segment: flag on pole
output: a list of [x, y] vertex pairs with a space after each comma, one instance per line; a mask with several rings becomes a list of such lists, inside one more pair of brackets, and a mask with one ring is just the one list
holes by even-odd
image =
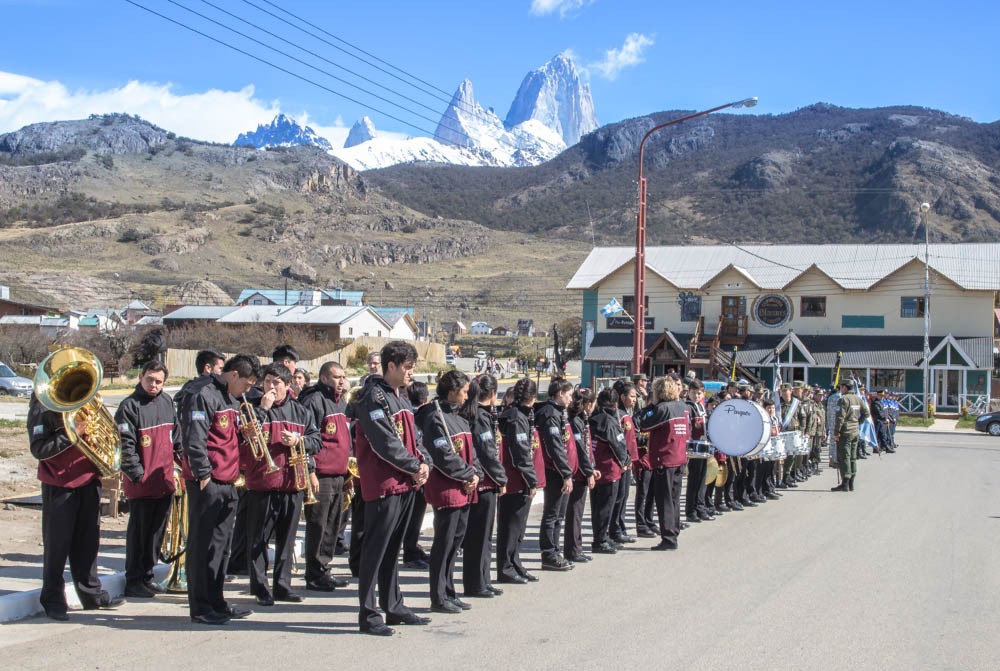
[[775, 364], [774, 373], [774, 378], [772, 388], [772, 399], [775, 404], [775, 412], [777, 417], [782, 418], [782, 410], [780, 392], [780, 387], [782, 383], [780, 354], [775, 351], [773, 360]]
[[624, 310], [623, 306], [618, 302], [616, 298], [612, 297], [610, 301], [600, 310], [601, 314], [606, 317], [610, 317]]

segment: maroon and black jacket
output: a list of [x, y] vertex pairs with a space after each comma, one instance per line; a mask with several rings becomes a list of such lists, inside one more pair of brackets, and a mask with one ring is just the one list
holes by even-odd
[[690, 437], [690, 423], [687, 407], [683, 400], [661, 402], [644, 410], [640, 422], [641, 430], [649, 433], [648, 441], [650, 461], [653, 469], [664, 468], [675, 468], [686, 465], [687, 459], [687, 442]]
[[594, 473], [594, 465], [592, 459], [591, 438], [587, 415], [581, 413], [571, 417], [570, 421], [574, 442], [573, 449], [576, 449], [577, 466], [573, 473], [573, 479], [578, 482], [586, 482]]
[[707, 412], [703, 404], [688, 400], [686, 404], [689, 413], [690, 421], [690, 440], [704, 440], [707, 426]]
[[483, 474], [479, 487], [479, 491], [495, 490], [507, 485], [507, 476], [502, 459], [503, 446], [498, 424], [499, 420], [488, 407], [480, 405], [476, 408], [474, 418], [471, 424], [472, 439], [478, 461]]
[[636, 421], [632, 414], [623, 408], [619, 406], [618, 413], [619, 421], [624, 434], [627, 450], [631, 461], [634, 462], [640, 459], [636, 428]]
[[178, 416], [178, 424], [181, 430], [182, 461], [183, 477], [187, 480], [200, 480], [208, 476], [220, 483], [233, 483], [238, 476], [240, 463], [238, 415], [239, 400], [229, 394], [227, 385], [214, 374], [210, 382], [199, 385], [184, 402], [184, 408]]
[[346, 403], [343, 399], [343, 394], [338, 393], [328, 385], [320, 382], [303, 390], [297, 401], [310, 411], [319, 431], [321, 440], [318, 452], [313, 455], [315, 463], [315, 471], [318, 475], [335, 476], [346, 476], [348, 472], [348, 461], [351, 453], [352, 441]]
[[592, 439], [594, 463], [596, 469], [601, 473], [601, 477], [597, 484], [610, 484], [620, 480], [629, 463], [629, 457], [622, 428], [615, 409], [598, 408], [590, 418], [589, 422]]
[[564, 419], [564, 407], [551, 400], [536, 406], [535, 414], [539, 436], [542, 442], [544, 466], [547, 471], [557, 473], [562, 480], [571, 478], [578, 465], [577, 454], [573, 440], [572, 428], [569, 423], [568, 418]]
[[[266, 471], [268, 465], [266, 459], [257, 460], [253, 456], [248, 443], [241, 439], [241, 464], [245, 477], [247, 489], [251, 491], [276, 492], [291, 493], [297, 491], [294, 470], [289, 466], [290, 448], [282, 443], [282, 430], [299, 434], [302, 438], [306, 454], [317, 451], [320, 440], [319, 432], [313, 420], [312, 414], [288, 393], [281, 403], [275, 402], [270, 409], [265, 410], [259, 407], [260, 398], [256, 401], [254, 410], [260, 423], [262, 432], [267, 440], [271, 457], [278, 470], [269, 474]], [[312, 470], [307, 464], [307, 472]]]
[[356, 422], [354, 450], [360, 472], [361, 492], [364, 501], [374, 501], [386, 496], [413, 491], [416, 487], [413, 480], [423, 461], [423, 456], [416, 445], [416, 432], [412, 408], [405, 394], [401, 395], [386, 383], [382, 376], [370, 375], [360, 392], [353, 411]]
[[128, 499], [160, 498], [174, 494], [175, 489], [173, 474], [175, 462], [180, 462], [180, 443], [174, 444], [174, 431], [176, 427], [176, 416], [174, 402], [164, 391], [152, 397], [138, 384], [133, 393], [121, 402], [115, 414], [115, 419], [121, 439], [121, 470], [124, 475], [121, 486]]
[[30, 400], [27, 421], [29, 437], [29, 448], [32, 455], [39, 460], [37, 476], [42, 483], [67, 488], [78, 488], [100, 481], [100, 472], [90, 459], [72, 444], [65, 431], [62, 414], [45, 408], [33, 394]]
[[499, 419], [503, 447], [501, 457], [507, 478], [507, 494], [514, 494], [545, 486], [545, 477], [539, 435], [533, 423], [534, 416], [533, 409], [527, 406], [512, 406], [502, 412]]
[[434, 403], [428, 403], [418, 409], [415, 420], [421, 430], [424, 449], [431, 456], [432, 466], [424, 491], [425, 499], [435, 508], [461, 508], [477, 501], [477, 492], [464, 493], [463, 487], [481, 473], [472, 442], [471, 427], [467, 419], [459, 414], [459, 406], [439, 400], [441, 414]]

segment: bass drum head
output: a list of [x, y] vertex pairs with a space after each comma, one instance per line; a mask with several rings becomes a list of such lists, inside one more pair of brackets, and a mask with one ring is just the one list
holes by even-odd
[[709, 440], [717, 450], [734, 457], [747, 457], [754, 456], [763, 449], [770, 439], [771, 425], [769, 416], [760, 405], [743, 399], [730, 399], [719, 404], [709, 417], [707, 424], [707, 432]]

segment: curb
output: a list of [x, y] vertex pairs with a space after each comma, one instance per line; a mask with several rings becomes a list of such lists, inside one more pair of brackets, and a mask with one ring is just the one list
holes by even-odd
[[897, 433], [914, 433], [921, 434], [928, 433], [935, 434], [958, 435], [988, 435], [973, 429], [939, 429], [912, 427], [903, 428], [899, 427], [896, 430]]

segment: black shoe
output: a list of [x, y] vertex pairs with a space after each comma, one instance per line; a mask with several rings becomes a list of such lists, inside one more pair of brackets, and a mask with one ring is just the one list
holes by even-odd
[[697, 514], [700, 521], [714, 521], [716, 517], [707, 512]]
[[716, 514], [722, 512], [728, 512], [733, 510], [729, 505], [723, 504], [718, 504], [715, 506]]
[[106, 594], [94, 603], [83, 605], [83, 610], [95, 610], [99, 609], [104, 610], [112, 610], [117, 608], [126, 603], [125, 599], [121, 598], [113, 598]]
[[431, 611], [436, 613], [451, 614], [458, 614], [464, 612], [460, 607], [449, 601], [445, 601], [438, 604], [431, 604]]
[[457, 597], [447, 597], [447, 601], [457, 606], [462, 610], [470, 610], [472, 607], [472, 605], [468, 603], [463, 601]]
[[45, 612], [46, 616], [50, 619], [63, 622], [70, 620], [67, 611], [63, 610], [51, 609], [47, 609]]
[[848, 484], [847, 480], [845, 480], [839, 485], [831, 488], [831, 492], [845, 492], [849, 491]]
[[729, 509], [732, 511], [742, 511], [744, 510], [743, 506], [739, 503], [734, 501], [733, 503], [729, 504]]
[[538, 582], [540, 578], [526, 571], [522, 571], [519, 575], [529, 582]]
[[597, 554], [616, 554], [618, 550], [615, 546], [607, 542], [605, 542], [600, 544], [592, 546], [592, 553]]
[[148, 590], [154, 594], [161, 594], [166, 592], [165, 588], [158, 584], [152, 581], [144, 583], [144, 587]]
[[256, 596], [255, 600], [258, 605], [265, 607], [269, 607], [274, 606], [275, 600], [269, 595], [265, 596]]
[[430, 618], [420, 616], [412, 612], [410, 612], [400, 616], [387, 616], [386, 619], [387, 624], [392, 625], [423, 626], [430, 624], [431, 620]]
[[387, 637], [391, 636], [395, 634], [395, 630], [383, 623], [377, 623], [377, 624], [361, 628], [360, 632], [364, 634]]
[[552, 561], [542, 561], [542, 570], [557, 571], [568, 571], [574, 569], [574, 564], [562, 557]]
[[341, 588], [349, 586], [350, 581], [345, 578], [330, 576], [328, 578], [336, 588]]
[[787, 484], [789, 488], [797, 488], [798, 484], [794, 481], [790, 479], [787, 483]]
[[492, 585], [488, 585], [486, 589], [491, 592], [494, 596], [499, 596], [503, 594], [503, 590]]
[[494, 598], [494, 593], [489, 589], [485, 588], [477, 591], [465, 591], [464, 594], [466, 597], [475, 598]]
[[566, 559], [574, 563], [585, 563], [590, 562], [593, 558], [583, 553], [569, 557], [569, 555]]
[[291, 592], [283, 594], [275, 594], [274, 601], [297, 603], [301, 603], [303, 601], [303, 597], [297, 593]]
[[526, 584], [529, 582], [528, 579], [520, 575], [511, 576], [503, 575], [499, 575], [497, 582], [504, 584]]
[[318, 581], [306, 583], [306, 589], [313, 591], [327, 592], [331, 592], [335, 591], [336, 587], [332, 581], [324, 578]]
[[227, 625], [231, 618], [227, 615], [212, 612], [207, 614], [192, 616], [191, 619], [193, 623], [196, 623], [208, 625]]
[[756, 494], [751, 497], [752, 501], [759, 504], [764, 503], [766, 503], [767, 499], [759, 494]]
[[152, 598], [156, 595], [143, 584], [132, 585], [126, 586], [124, 593], [125, 596], [131, 598], [136, 598], [145, 599]]
[[426, 560], [422, 559], [414, 559], [403, 563], [404, 568], [426, 570], [430, 568], [429, 564]]
[[254, 613], [251, 609], [242, 608], [231, 606], [229, 606], [224, 614], [229, 616], [232, 619], [245, 619]]
[[856, 457], [859, 459], [866, 459], [868, 458], [866, 454], [860, 454]]
[[653, 538], [658, 537], [656, 533], [650, 530], [644, 530], [646, 529], [637, 531], [637, 536], [641, 538]]
[[856, 476], [851, 476], [851, 477], [848, 481], [848, 491], [849, 491], [853, 492], [855, 488], [854, 483]]
[[757, 504], [754, 502], [748, 497], [743, 499], [740, 503], [745, 507], [756, 507]]
[[702, 520], [696, 515], [690, 515], [686, 517], [686, 521], [689, 523], [700, 523]]
[[769, 500], [776, 500], [780, 498], [778, 495], [773, 493], [768, 492], [764, 494], [764, 497]]
[[684, 530], [690, 527], [690, 524], [685, 521], [680, 523], [680, 530]]
[[656, 545], [651, 547], [650, 550], [655, 551], [672, 551], [678, 549], [678, 544], [666, 541], [662, 541]]
[[625, 534], [612, 538], [616, 543], [623, 544], [628, 544], [635, 543], [636, 539], [626, 534]]

